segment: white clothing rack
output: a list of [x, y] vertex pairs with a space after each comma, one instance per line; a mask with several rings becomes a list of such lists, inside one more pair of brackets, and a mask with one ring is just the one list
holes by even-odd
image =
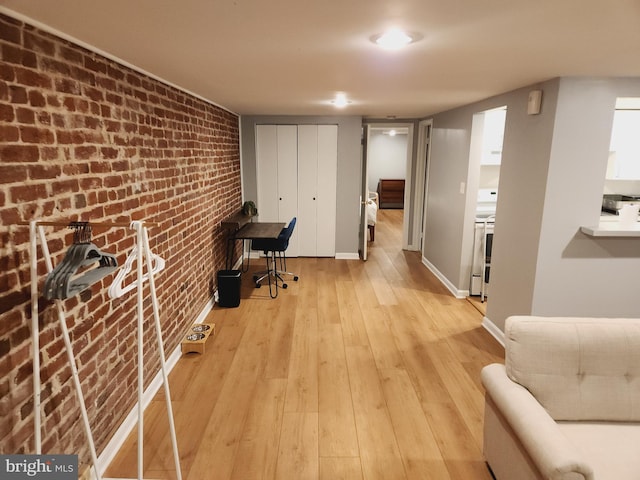
[[[137, 291], [137, 354], [138, 376], [138, 453], [137, 480], [143, 480], [143, 415], [144, 371], [143, 322], [144, 281], [148, 280], [153, 307], [157, 344], [160, 360], [177, 480], [182, 480], [175, 430], [161, 328], [158, 302], [155, 289], [154, 274], [157, 268], [152, 265], [152, 254], [149, 247], [147, 228], [156, 224], [135, 221], [130, 223], [88, 223], [92, 227], [108, 228], [119, 227], [134, 229], [136, 234], [137, 276], [135, 287]], [[40, 221], [34, 220], [29, 222], [30, 242], [31, 307], [32, 319], [33, 371], [34, 405], [34, 436], [36, 453], [41, 454], [42, 447], [41, 432], [41, 394], [39, 348], [38, 303], [39, 296], [37, 270], [38, 257], [37, 244], [39, 239], [47, 270], [50, 274], [53, 268], [43, 226], [69, 227], [69, 223]], [[59, 320], [76, 393], [79, 401], [84, 429], [88, 441], [95, 474], [97, 480], [104, 480], [98, 470], [97, 456], [74, 354], [65, 320], [64, 303], [60, 300], [55, 300]], [[146, 261], [147, 273], [143, 275], [143, 261]]]

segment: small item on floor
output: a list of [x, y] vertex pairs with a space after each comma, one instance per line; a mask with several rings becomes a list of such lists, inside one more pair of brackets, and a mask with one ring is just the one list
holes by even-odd
[[220, 270], [217, 273], [218, 303], [219, 307], [227, 307], [234, 308], [240, 306], [241, 292], [241, 270]]
[[205, 353], [205, 344], [209, 336], [215, 333], [215, 324], [207, 324], [204, 323], [200, 324], [194, 324], [185, 335], [185, 336], [181, 344], [181, 348], [182, 354], [191, 353]]

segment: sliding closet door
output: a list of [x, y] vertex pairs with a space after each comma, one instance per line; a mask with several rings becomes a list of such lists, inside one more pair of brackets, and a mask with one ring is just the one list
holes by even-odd
[[336, 215], [337, 147], [337, 125], [257, 125], [256, 130], [256, 164], [259, 220], [265, 222], [278, 221], [288, 223], [293, 217], [297, 217], [297, 224], [287, 250], [287, 256], [326, 256], [335, 257]]
[[277, 125], [258, 125], [256, 128], [256, 164], [257, 186], [257, 195], [258, 220], [263, 222], [278, 221], [278, 158], [277, 129]]
[[334, 257], [336, 252], [335, 242], [336, 236], [336, 213], [337, 181], [337, 125], [318, 125], [318, 154], [317, 203], [319, 207], [317, 213], [317, 247], [316, 256], [323, 257], [327, 256]]
[[[293, 217], [297, 216], [298, 186], [297, 182], [298, 166], [297, 125], [256, 125], [256, 163], [259, 221], [266, 222], [283, 222], [287, 225]], [[298, 235], [295, 229], [286, 254], [292, 257], [297, 256]]]
[[317, 250], [317, 204], [318, 144], [317, 125], [299, 125], [298, 130], [298, 163], [299, 167], [298, 182], [299, 193], [298, 204], [299, 255], [315, 257]]
[[298, 162], [299, 166], [298, 181], [299, 196], [298, 201], [298, 206], [300, 229], [299, 255], [316, 257], [335, 256], [336, 213], [337, 125], [299, 125], [298, 130]]

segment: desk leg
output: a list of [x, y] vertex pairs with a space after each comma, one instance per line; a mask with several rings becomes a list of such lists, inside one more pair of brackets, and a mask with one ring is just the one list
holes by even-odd
[[241, 264], [241, 272], [244, 273], [248, 272], [248, 271], [250, 267], [250, 257], [251, 251], [250, 249], [247, 258], [246, 269], [244, 265], [245, 244], [245, 240], [247, 239], [242, 239]]
[[227, 270], [229, 270], [233, 268], [233, 254], [235, 247], [235, 243], [236, 239], [235, 236], [230, 234], [227, 239], [226, 265]]
[[[267, 253], [267, 274], [269, 285], [269, 292], [271, 298], [276, 298], [278, 295], [278, 279], [277, 274], [276, 253], [275, 251]], [[272, 290], [271, 277], [273, 273], [274, 283], [275, 285], [274, 290]], [[271, 256], [271, 261], [269, 261], [269, 256]]]

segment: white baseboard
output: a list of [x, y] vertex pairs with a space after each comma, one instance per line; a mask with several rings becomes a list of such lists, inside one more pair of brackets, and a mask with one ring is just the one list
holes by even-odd
[[487, 316], [483, 317], [482, 326], [504, 347], [505, 345], [505, 341], [504, 332], [492, 322]]
[[336, 253], [335, 255], [335, 259], [344, 260], [359, 260], [360, 258], [359, 254], [357, 253]]
[[[138, 414], [138, 404], [136, 403], [112, 437], [103, 451], [98, 457], [97, 462], [97, 467], [102, 476], [119, 451], [126, 439], [136, 426]], [[154, 378], [143, 394], [143, 409], [146, 409], [155, 395], [163, 385], [162, 371], [159, 369]], [[181, 357], [181, 346], [179, 343], [166, 360], [167, 376]], [[207, 317], [213, 308], [215, 299], [211, 298], [193, 323], [202, 323]], [[95, 471], [91, 468], [91, 473], [90, 480], [96, 480]]]
[[[359, 260], [360, 258], [358, 253], [336, 253], [334, 258], [344, 260]], [[245, 257], [246, 259], [249, 255], [251, 259], [257, 258], [261, 258], [265, 257], [260, 252], [254, 251], [250, 251], [248, 255], [245, 251]], [[292, 258], [298, 258], [296, 257], [291, 257], [287, 256], [287, 259]]]
[[436, 267], [423, 256], [422, 258], [422, 262], [441, 282], [456, 298], [466, 298], [469, 294], [469, 290], [460, 290], [455, 287]]

